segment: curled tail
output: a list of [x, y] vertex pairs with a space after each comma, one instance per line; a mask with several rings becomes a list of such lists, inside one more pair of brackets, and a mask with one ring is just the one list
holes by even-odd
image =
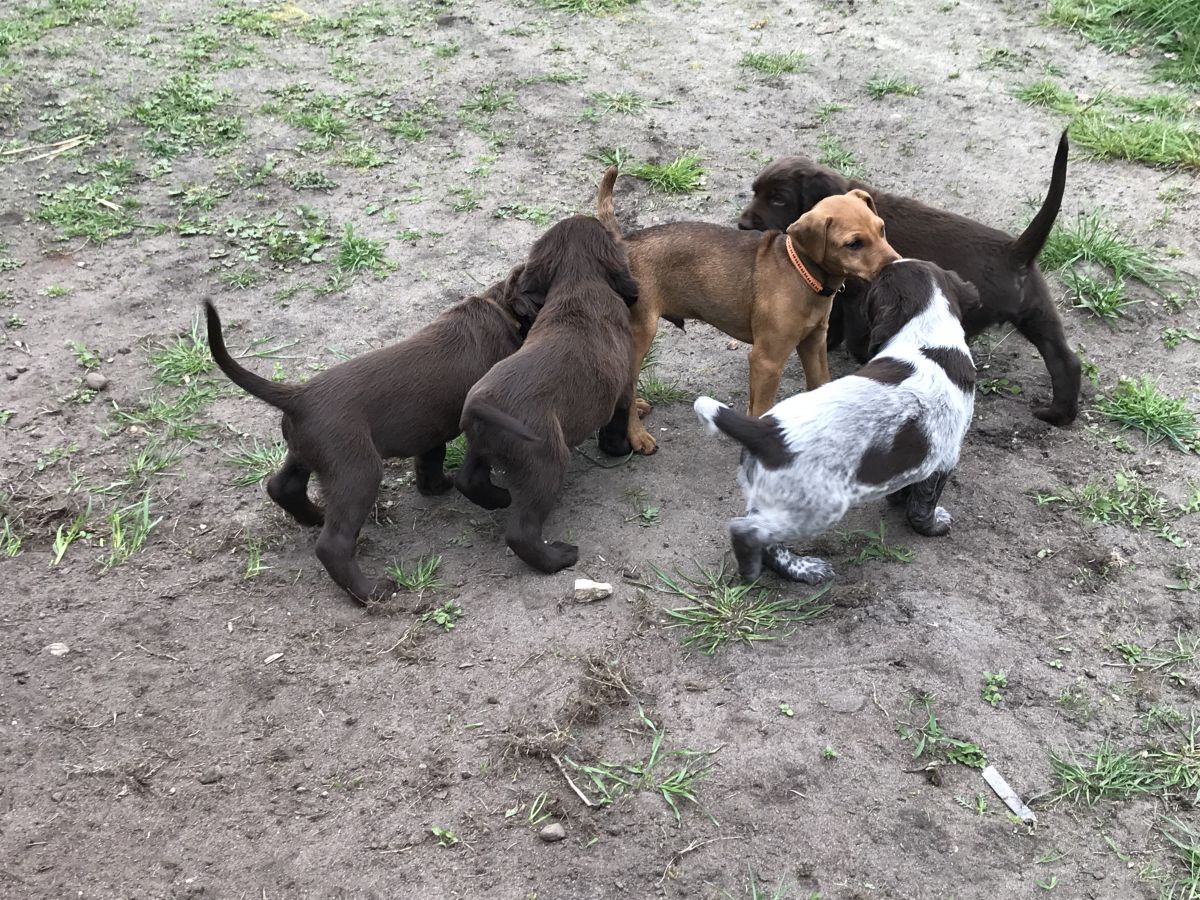
[[210, 350], [215, 361], [221, 370], [236, 384], [254, 396], [285, 412], [291, 412], [297, 395], [301, 388], [295, 385], [277, 383], [257, 375], [242, 367], [229, 353], [224, 342], [219, 315], [212, 302], [206, 299], [204, 302], [207, 320], [207, 330]]
[[1050, 187], [1041, 207], [1029, 225], [1013, 243], [1010, 249], [1010, 259], [1018, 268], [1027, 268], [1035, 262], [1051, 231], [1060, 208], [1065, 186], [1069, 147], [1067, 134], [1065, 130], [1061, 136], [1053, 167]]
[[471, 404], [464, 412], [463, 423], [472, 418], [488, 426], [505, 431], [520, 440], [532, 443], [540, 442], [540, 438], [532, 432], [521, 422], [509, 414], [484, 403]]
[[789, 464], [795, 456], [787, 445], [778, 421], [769, 414], [759, 418], [739, 413], [707, 396], [700, 396], [694, 403], [694, 409], [698, 417], [711, 433], [723, 432], [743, 445], [746, 449], [760, 464], [769, 469], [781, 468]]
[[615, 238], [619, 239], [622, 235], [615, 216], [615, 209], [613, 199], [613, 190], [618, 174], [618, 167], [614, 165], [606, 169], [599, 186], [597, 198], [597, 218]]

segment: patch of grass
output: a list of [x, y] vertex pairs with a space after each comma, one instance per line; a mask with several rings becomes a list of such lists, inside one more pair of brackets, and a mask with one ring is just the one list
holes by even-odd
[[987, 764], [986, 756], [981, 748], [973, 742], [947, 736], [932, 707], [933, 697], [921, 691], [914, 699], [912, 706], [914, 710], [920, 707], [921, 719], [912, 723], [897, 722], [896, 729], [901, 738], [913, 744], [912, 758], [916, 760], [928, 755], [933, 765], [939, 761], [981, 769]]
[[623, 518], [624, 523], [634, 522], [641, 527], [651, 527], [660, 523], [661, 507], [647, 504], [644, 497], [640, 491], [634, 491], [628, 494], [634, 510], [633, 514]]
[[997, 395], [1001, 394], [1012, 395], [1020, 395], [1023, 389], [1020, 385], [1004, 377], [979, 379], [976, 384], [977, 392], [981, 395]]
[[401, 562], [393, 563], [386, 572], [397, 584], [401, 590], [421, 594], [427, 591], [438, 591], [444, 586], [436, 577], [442, 561], [439, 555], [422, 557], [409, 566]]
[[454, 831], [434, 824], [431, 828], [431, 833], [437, 840], [438, 846], [449, 848], [460, 843], [460, 839]]
[[1052, 109], [1059, 112], [1072, 115], [1077, 111], [1078, 105], [1074, 94], [1061, 87], [1058, 83], [1051, 79], [1045, 79], [1016, 88], [1012, 92], [1013, 96], [1022, 101], [1031, 105]]
[[214, 117], [213, 113], [227, 95], [191, 73], [185, 72], [173, 78], [143, 99], [133, 110], [133, 117], [147, 128], [145, 142], [152, 155], [171, 158], [194, 148], [219, 149], [243, 138], [242, 121], [236, 116]]
[[516, 98], [514, 93], [504, 91], [497, 85], [493, 83], [488, 83], [481, 86], [474, 97], [462, 103], [459, 108], [460, 114], [481, 114], [490, 115], [497, 112], [516, 109]]
[[641, 790], [652, 790], [661, 795], [673, 813], [677, 824], [681, 824], [680, 805], [686, 801], [698, 806], [697, 790], [699, 782], [707, 776], [711, 768], [710, 758], [718, 751], [699, 751], [687, 749], [665, 749], [666, 730], [658, 725], [639, 706], [639, 717], [643, 726], [648, 729], [650, 744], [646, 757], [619, 763], [600, 761], [588, 764], [580, 763], [564, 755], [561, 761], [577, 773], [588, 777], [595, 799], [590, 802], [597, 806], [609, 806], [622, 794]]
[[650, 185], [651, 189], [666, 193], [687, 193], [700, 189], [704, 183], [704, 172], [700, 165], [700, 155], [690, 151], [667, 163], [661, 164], [643, 163], [632, 166], [628, 169], [628, 174], [645, 181]]
[[752, 52], [745, 53], [739, 62], [739, 66], [770, 76], [776, 76], [801, 72], [806, 68], [806, 55], [798, 50], [784, 53]]
[[338, 251], [336, 266], [339, 272], [352, 273], [366, 269], [377, 272], [389, 270], [391, 266], [385, 256], [388, 241], [374, 240], [354, 233], [353, 225], [347, 224]]
[[360, 169], [369, 169], [378, 168], [388, 164], [391, 160], [369, 144], [365, 142], [358, 142], [342, 149], [333, 159], [334, 164]]
[[1164, 817], [1160, 823], [1160, 831], [1167, 840], [1185, 871], [1183, 876], [1175, 880], [1160, 896], [1164, 900], [1193, 900], [1200, 897], [1200, 835], [1190, 826], [1178, 818]]
[[446, 445], [446, 452], [444, 462], [444, 469], [451, 470], [461, 468], [464, 462], [467, 451], [467, 446], [465, 436], [460, 434]]
[[1080, 214], [1073, 223], [1060, 223], [1055, 226], [1048, 238], [1039, 258], [1042, 267], [1051, 270], [1061, 270], [1081, 262], [1092, 263], [1109, 268], [1117, 278], [1128, 276], [1151, 287], [1177, 280], [1176, 274], [1168, 267], [1157, 261], [1149, 251], [1128, 241], [1117, 227], [1105, 221], [1098, 211], [1087, 214]]
[[309, 264], [324, 260], [324, 250], [331, 237], [326, 221], [315, 210], [299, 204], [294, 211], [297, 223], [290, 227], [281, 211], [263, 219], [249, 219], [231, 218], [227, 221], [223, 231], [226, 241], [239, 251], [242, 260], [259, 261], [264, 258], [285, 268], [294, 263]]
[[98, 369], [102, 361], [98, 352], [90, 349], [83, 342], [77, 341], [72, 341], [70, 346], [79, 366], [84, 369], [89, 371]]
[[1090, 156], [1097, 159], [1120, 159], [1143, 162], [1153, 165], [1200, 168], [1200, 131], [1194, 123], [1161, 115], [1135, 116], [1117, 115], [1101, 108], [1092, 108], [1078, 115], [1071, 124], [1069, 134], [1075, 145], [1088, 151]]
[[1200, 335], [1188, 329], [1179, 327], [1168, 327], [1162, 333], [1160, 338], [1165, 348], [1169, 350], [1174, 349], [1184, 341], [1200, 342]]
[[818, 147], [820, 151], [818, 162], [836, 170], [848, 179], [860, 179], [863, 174], [862, 166], [848, 149], [847, 150], [833, 134], [825, 133], [818, 139]]
[[127, 561], [143, 547], [150, 533], [162, 520], [162, 515], [151, 521], [150, 493], [146, 491], [141, 501], [130, 506], [113, 511], [108, 517], [109, 534], [107, 540], [109, 550], [108, 554], [101, 562], [102, 568], [106, 570], [120, 565]]
[[878, 100], [890, 95], [907, 96], [917, 96], [921, 91], [920, 85], [913, 82], [895, 77], [870, 79], [864, 86], [866, 91], [873, 99]]
[[3, 526], [0, 530], [0, 553], [10, 558], [17, 556], [21, 552], [22, 538], [6, 515], [1, 522]]
[[848, 537], [856, 543], [860, 542], [864, 544], [855, 556], [849, 559], [849, 563], [853, 565], [861, 565], [872, 560], [911, 563], [913, 558], [913, 551], [909, 548], [901, 546], [889, 546], [886, 542], [886, 523], [881, 519], [878, 531], [861, 530], [850, 533]]
[[325, 173], [315, 170], [309, 170], [302, 172], [294, 173], [288, 177], [287, 181], [290, 187], [298, 191], [311, 190], [326, 191], [338, 187], [337, 183], [330, 178]]
[[1162, 78], [1200, 87], [1200, 10], [1192, 0], [1051, 0], [1046, 15], [1047, 20], [1054, 24], [1076, 31], [1105, 50], [1124, 53], [1136, 46], [1149, 46], [1161, 54], [1155, 66], [1156, 73]]
[[64, 238], [84, 237], [99, 244], [109, 239], [131, 233], [138, 224], [132, 212], [139, 206], [134, 200], [124, 197], [124, 188], [132, 178], [133, 170], [132, 162], [125, 160], [111, 160], [99, 165], [90, 173], [96, 176], [90, 181], [68, 184], [56, 191], [40, 194], [38, 218], [57, 228]]
[[1090, 521], [1101, 524], [1120, 525], [1136, 531], [1146, 527], [1155, 535], [1181, 548], [1186, 543], [1170, 524], [1184, 512], [1155, 490], [1142, 484], [1135, 473], [1123, 469], [1114, 474], [1112, 485], [1108, 486], [1099, 481], [1092, 481], [1079, 488], [1065, 488], [1054, 494], [1040, 494], [1036, 497], [1038, 504], [1062, 503], [1080, 512]]
[[1102, 799], [1124, 800], [1137, 795], [1153, 794], [1161, 791], [1161, 779], [1145, 767], [1142, 753], [1119, 751], [1108, 741], [1104, 741], [1094, 752], [1078, 754], [1070, 751], [1068, 755], [1051, 754], [1051, 766], [1058, 783], [1058, 798], [1092, 805]]
[[446, 632], [452, 631], [464, 612], [456, 600], [450, 600], [425, 612], [420, 618], [420, 623], [436, 625]]
[[463, 212], [472, 211], [480, 208], [482, 195], [480, 191], [468, 186], [461, 186], [450, 190], [449, 193], [452, 198], [451, 207], [455, 212]]
[[1087, 310], [1093, 315], [1110, 324], [1123, 317], [1126, 309], [1142, 301], [1128, 296], [1124, 280], [1119, 276], [1112, 278], [1102, 274], [1095, 275], [1071, 268], [1063, 271], [1063, 279], [1073, 308]]
[[528, 221], [540, 226], [548, 225], [552, 219], [552, 214], [539, 207], [520, 204], [506, 204], [497, 208], [493, 214], [495, 218]]
[[199, 375], [210, 372], [214, 365], [198, 315], [193, 317], [190, 330], [177, 338], [171, 343], [161, 345], [149, 354], [149, 361], [155, 371], [156, 379], [160, 384], [171, 385], [185, 385], [190, 383]]
[[611, 14], [624, 10], [637, 3], [637, 0], [539, 0], [543, 5], [550, 9], [570, 13], [597, 16]]
[[278, 470], [282, 465], [287, 452], [287, 445], [282, 441], [271, 443], [262, 443], [256, 438], [251, 438], [248, 444], [244, 442], [226, 454], [227, 461], [239, 471], [230, 482], [236, 486], [243, 487], [258, 484]]
[[601, 112], [625, 115], [635, 115], [641, 113], [646, 108], [647, 102], [643, 97], [631, 91], [625, 91], [617, 93], [598, 92], [591, 95], [591, 101]]
[[730, 583], [723, 565], [715, 571], [701, 568], [696, 576], [688, 577], [676, 571], [675, 578], [653, 565], [659, 585], [642, 585], [658, 592], [685, 598], [690, 605], [664, 610], [670, 621], [668, 627], [683, 627], [687, 632], [682, 643], [710, 656], [730, 641], [752, 642], [789, 636], [798, 625], [822, 615], [831, 608], [831, 604], [818, 602], [828, 589], [828, 584], [807, 597], [777, 596], [756, 584]]
[[134, 426], [153, 432], [164, 431], [160, 437], [196, 440], [209, 424], [199, 421], [200, 415], [217, 397], [217, 388], [208, 379], [198, 379], [185, 386], [183, 390], [174, 396], [154, 396], [142, 406], [123, 410], [114, 402], [113, 418], [119, 425]]
[[402, 111], [396, 118], [385, 123], [383, 127], [386, 132], [400, 137], [411, 142], [418, 142], [424, 139], [430, 131], [433, 120], [438, 117], [436, 105], [431, 101], [426, 101], [416, 107]]
[[85, 540], [91, 537], [90, 533], [86, 531], [87, 520], [90, 514], [91, 507], [89, 502], [88, 508], [74, 517], [71, 522], [65, 525], [60, 524], [55, 531], [52, 543], [52, 554], [50, 567], [55, 567], [60, 564], [70, 546], [79, 540]]
[[981, 698], [992, 707], [998, 707], [1003, 699], [1001, 690], [1007, 687], [1007, 681], [1005, 673], [1001, 671], [994, 673], [985, 671], [983, 675], [981, 693]]
[[1110, 419], [1122, 426], [1122, 430], [1135, 429], [1143, 432], [1149, 446], [1167, 439], [1176, 449], [1185, 452], [1196, 452], [1200, 447], [1200, 437], [1194, 412], [1188, 410], [1186, 398], [1174, 398], [1161, 392], [1149, 375], [1143, 375], [1141, 379], [1120, 378], [1115, 390], [1097, 400], [1098, 409]]

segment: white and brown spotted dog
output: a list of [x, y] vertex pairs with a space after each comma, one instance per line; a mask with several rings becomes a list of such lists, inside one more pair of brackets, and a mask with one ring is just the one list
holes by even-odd
[[759, 419], [744, 415], [704, 395], [695, 400], [695, 411], [711, 432], [723, 431], [745, 446], [738, 478], [748, 505], [744, 516], [732, 519], [728, 529], [741, 576], [750, 581], [760, 576], [764, 564], [787, 579], [814, 584], [833, 578], [833, 569], [826, 560], [793, 554], [786, 545], [821, 534], [841, 520], [848, 509], [886, 496], [895, 505], [906, 505], [908, 521], [917, 532], [930, 537], [948, 534], [952, 516], [937, 503], [955, 465], [973, 413], [975, 368], [963, 335], [962, 314], [979, 302], [977, 290], [954, 274], [926, 261], [903, 259], [884, 267], [867, 294], [871, 360], [854, 374], [779, 402]]

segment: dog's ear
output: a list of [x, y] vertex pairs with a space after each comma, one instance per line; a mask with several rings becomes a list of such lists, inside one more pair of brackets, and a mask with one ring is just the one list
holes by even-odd
[[825, 259], [829, 229], [833, 220], [830, 216], [809, 211], [805, 213], [787, 228], [787, 234], [797, 246], [818, 265], [822, 265]]
[[868, 206], [872, 213], [878, 215], [875, 203], [872, 197], [867, 191], [860, 189], [853, 189], [847, 192], [847, 193], [860, 199]]
[[610, 269], [608, 275], [609, 282], [613, 289], [624, 301], [627, 306], [631, 306], [638, 300], [639, 288], [637, 283], [627, 266]]
[[511, 292], [511, 308], [514, 315], [521, 321], [531, 323], [540, 311], [545, 302], [552, 278], [552, 274], [546, 266], [527, 263], [515, 267], [509, 277], [509, 283], [515, 282]]
[[961, 322], [964, 315], [981, 307], [981, 301], [979, 293], [975, 285], [963, 279], [954, 271], [946, 270], [945, 274], [949, 289], [947, 295], [951, 310]]
[[843, 193], [848, 189], [848, 183], [842, 177], [826, 171], [817, 170], [805, 173], [796, 179], [800, 185], [800, 196], [801, 204], [795, 215], [799, 216], [810, 210], [818, 203], [827, 197]]
[[873, 358], [894, 337], [898, 334], [905, 324], [904, 305], [902, 298], [898, 296], [889, 296], [889, 292], [884, 290], [880, 282], [876, 281], [869, 287], [865, 300], [869, 332], [867, 352], [868, 359]]

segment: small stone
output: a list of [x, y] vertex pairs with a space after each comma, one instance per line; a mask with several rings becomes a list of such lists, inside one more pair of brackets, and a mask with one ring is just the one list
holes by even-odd
[[222, 776], [218, 767], [210, 767], [202, 772], [199, 776], [198, 779], [201, 784], [212, 784], [220, 781]]
[[67, 644], [60, 642], [55, 642], [48, 645], [44, 648], [46, 652], [53, 656], [62, 656], [67, 654], [71, 651]]
[[740, 343], [735, 340], [731, 340], [726, 344], [727, 350], [736, 350], [740, 347]]
[[6, 380], [11, 381], [15, 381], [19, 376], [19, 374], [15, 368], [5, 369], [4, 373]]
[[15, 367], [18, 374], [24, 374], [29, 371], [28, 366], [24, 365], [18, 365]]
[[102, 391], [108, 386], [109, 382], [106, 376], [98, 372], [89, 372], [85, 378], [85, 382], [88, 388], [94, 391]]
[[574, 599], [578, 602], [593, 602], [604, 599], [612, 595], [613, 589], [611, 584], [594, 582], [588, 579], [576, 579], [574, 586]]
[[555, 822], [547, 825], [540, 830], [539, 837], [542, 841], [549, 843], [557, 842], [563, 840], [566, 835], [564, 827], [559, 823]]
[[65, 794], [60, 790], [56, 790], [51, 793], [51, 797], [52, 801], [57, 803], [63, 801]]

